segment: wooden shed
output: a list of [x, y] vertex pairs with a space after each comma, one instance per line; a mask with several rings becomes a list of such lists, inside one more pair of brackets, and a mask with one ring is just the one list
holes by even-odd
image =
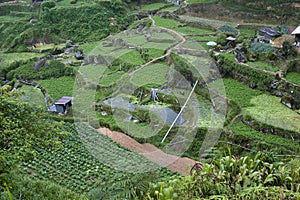
[[57, 113], [64, 114], [66, 114], [69, 110], [72, 105], [72, 99], [74, 98], [65, 96], [63, 97], [57, 101], [56, 101], [54, 105], [55, 105], [55, 109]]

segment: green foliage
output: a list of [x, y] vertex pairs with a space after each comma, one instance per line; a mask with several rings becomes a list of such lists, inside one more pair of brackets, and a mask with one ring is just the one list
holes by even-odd
[[233, 22], [218, 20], [210, 19], [206, 18], [196, 17], [188, 15], [180, 15], [180, 18], [188, 22], [193, 22], [198, 24], [196, 25], [199, 25], [204, 28], [208, 28], [214, 30], [215, 30], [224, 25], [224, 24], [230, 26], [236, 27], [238, 24]]
[[88, 198], [92, 200], [105, 199], [136, 199], [146, 194], [147, 191], [149, 186], [149, 182], [155, 180], [160, 179], [155, 173], [151, 173], [131, 174], [126, 174], [126, 172], [124, 177], [122, 177], [118, 178], [118, 181], [108, 185], [104, 185], [100, 187], [98, 187], [92, 190], [87, 194]]
[[48, 95], [54, 100], [58, 100], [59, 99], [63, 96], [73, 96], [74, 81], [74, 77], [67, 76], [63, 76], [58, 78], [42, 80], [36, 81], [43, 86], [42, 87], [46, 90]]
[[218, 56], [219, 62], [219, 67], [221, 67], [221, 69], [226, 71], [232, 77], [241, 81], [249, 85], [255, 86], [256, 87], [261, 90], [267, 90], [270, 84], [274, 78], [274, 75], [268, 73], [263, 71], [254, 69], [242, 64], [238, 63], [234, 60], [234, 55], [232, 54], [223, 54]]
[[214, 32], [213, 31], [208, 29], [200, 28], [189, 26], [180, 26], [182, 27], [177, 27], [172, 30], [174, 30], [180, 33], [185, 34], [214, 34]]
[[257, 62], [249, 62], [247, 63], [248, 65], [256, 67], [264, 70], [271, 71], [275, 72], [279, 70], [280, 68], [276, 66], [273, 66], [265, 62], [255, 61]]
[[206, 4], [218, 2], [215, 0], [188, 0], [187, 3], [190, 4]]
[[143, 11], [149, 11], [158, 10], [163, 8], [167, 6], [168, 6], [168, 4], [162, 3], [153, 3], [149, 4], [142, 6], [140, 10]]
[[243, 108], [252, 106], [251, 99], [263, 93], [261, 91], [252, 89], [248, 86], [236, 80], [228, 78], [224, 78], [222, 79], [223, 83], [221, 81], [217, 81], [213, 83], [211, 83], [211, 87], [218, 87], [218, 84], [224, 84], [227, 98], [231, 99], [232, 100], [238, 104], [239, 106]]
[[[273, 153], [274, 151], [278, 151], [281, 149], [279, 148], [284, 148], [289, 151], [284, 152], [282, 153], [296, 154], [300, 152], [300, 147], [297, 141], [293, 141], [293, 140], [287, 138], [283, 138], [275, 135], [269, 134], [264, 134], [253, 129], [246, 125], [242, 123], [236, 123], [231, 126], [227, 128], [233, 131], [233, 135], [231, 137], [237, 142], [241, 141], [239, 136], [244, 136], [245, 139], [250, 140], [254, 140], [254, 144], [260, 142], [264, 143], [265, 144], [271, 144], [273, 148]], [[266, 148], [266, 146], [264, 150], [268, 150]]]
[[[53, 199], [60, 200], [88, 200], [85, 196], [77, 194], [75, 191], [72, 191], [53, 183], [49, 181], [38, 180], [34, 180], [30, 178], [26, 177], [18, 177], [14, 174], [14, 186], [10, 188], [12, 199], [18, 199], [21, 195], [22, 199], [31, 199], [36, 200], [40, 199], [49, 200], [55, 200]], [[3, 192], [1, 193], [0, 194], [0, 200], [7, 200], [8, 194], [5, 193], [7, 192]]]
[[177, 27], [183, 25], [183, 24], [175, 20], [171, 19], [167, 19], [156, 16], [154, 16], [153, 19], [155, 20], [155, 24], [158, 26], [160, 26], [166, 28], [172, 28]]
[[139, 86], [150, 84], [156, 84], [161, 85], [167, 82], [166, 76], [169, 71], [169, 67], [167, 65], [158, 63], [156, 64], [154, 64], [143, 67], [141, 70], [139, 70], [133, 74], [132, 81], [133, 83]]
[[202, 42], [215, 41], [218, 39], [214, 36], [194, 36], [190, 38], [194, 39], [193, 40]]
[[300, 74], [296, 72], [289, 72], [288, 74], [287, 72], [286, 79], [286, 80], [296, 84], [300, 85]]
[[294, 45], [293, 47], [292, 43], [291, 45], [289, 41], [284, 41], [282, 45], [282, 47], [280, 51], [282, 56], [286, 59], [289, 57], [295, 57], [297, 55], [297, 51], [296, 50]]
[[151, 60], [161, 56], [164, 55], [164, 50], [160, 49], [151, 48], [147, 48], [148, 51], [147, 52], [149, 59]]
[[227, 44], [227, 39], [226, 41], [227, 35], [224, 33], [220, 33], [218, 34], [217, 35], [217, 41], [216, 39], [217, 44], [221, 44], [219, 45], [224, 46]]
[[[124, 29], [128, 24], [130, 20], [129, 16], [124, 15], [127, 11], [127, 5], [120, 1], [105, 1], [97, 3], [92, 2], [86, 3], [82, 2], [80, 6], [60, 6], [55, 6], [55, 1], [46, 1], [42, 3], [40, 12], [30, 12], [36, 9], [26, 5], [16, 5], [24, 12], [26, 17], [18, 18], [10, 14], [14, 7], [11, 5], [4, 11], [11, 15], [5, 17], [10, 17], [7, 22], [2, 20], [0, 32], [2, 36], [0, 39], [0, 48], [11, 51], [13, 50], [26, 51], [26, 46], [30, 44], [32, 39], [36, 41], [57, 42], [63, 40], [70, 39], [74, 41], [93, 41]], [[28, 23], [29, 20], [34, 18], [38, 20], [35, 24]], [[17, 18], [14, 23], [11, 23], [13, 17]], [[60, 5], [61, 1], [56, 4]], [[1, 5], [0, 10], [3, 10]]]
[[40, 55], [36, 53], [2, 53], [4, 54], [0, 54], [0, 61], [1, 59], [0, 66], [0, 76], [6, 78], [6, 76], [8, 72], [17, 68], [29, 62], [36, 61]]
[[241, 109], [240, 105], [236, 102], [230, 99], [231, 98], [227, 96], [230, 100], [229, 99], [228, 106], [229, 110], [226, 115], [226, 120], [225, 118], [224, 126], [226, 126], [230, 124], [230, 123], [234, 118], [235, 117], [236, 117], [239, 113], [240, 115]]
[[[126, 8], [124, 6], [119, 8], [112, 6], [113, 3], [106, 2], [101, 4], [101, 6], [93, 4], [88, 6], [72, 7], [56, 7], [52, 9], [42, 12], [42, 17], [43, 24], [47, 24], [48, 28], [53, 32], [54, 31], [62, 37], [66, 37], [69, 39], [77, 41], [88, 41], [100, 39], [112, 33], [114, 33], [125, 28], [125, 27], [129, 21], [128, 17], [122, 15]], [[115, 22], [110, 21], [114, 18]]]
[[66, 66], [62, 63], [58, 61], [54, 60], [50, 60], [46, 65], [35, 70], [34, 67], [34, 63], [30, 62], [14, 70], [10, 71], [7, 75], [7, 79], [11, 80], [14, 78], [28, 80], [53, 78], [57, 78], [63, 76], [73, 76], [75, 75], [75, 71], [72, 67]]
[[56, 5], [55, 1], [47, 0], [48, 1], [43, 1], [41, 4], [41, 8], [44, 12], [46, 9], [50, 9], [55, 7]]
[[145, 61], [143, 60], [142, 56], [138, 51], [135, 50], [129, 51], [128, 52], [124, 54], [117, 58], [121, 60], [120, 62], [123, 63], [125, 62], [133, 65], [136, 66], [142, 65]]
[[28, 160], [33, 156], [36, 148], [47, 148], [56, 146], [57, 138], [61, 135], [57, 129], [57, 124], [46, 120], [42, 111], [38, 108], [26, 102], [22, 102], [18, 99], [21, 95], [15, 92], [8, 94], [2, 94], [0, 97], [0, 122], [1, 120], [0, 129], [1, 132], [0, 137], [0, 153], [2, 162], [0, 162], [0, 184], [3, 185], [3, 182], [8, 182], [10, 178], [6, 178], [5, 174], [9, 174], [21, 160]]
[[[260, 122], [271, 125], [275, 127], [281, 128], [287, 130], [298, 132], [300, 131], [300, 119], [298, 114], [284, 105], [280, 103], [280, 99], [279, 97], [264, 94], [251, 98], [250, 102], [253, 106], [246, 108], [246, 112], [251, 116]], [[297, 135], [296, 138], [300, 138]]]
[[246, 28], [240, 28], [239, 31], [241, 36], [245, 37], [246, 38], [253, 38], [255, 35], [255, 30]]
[[262, 52], [273, 51], [275, 50], [270, 44], [257, 42], [255, 43], [251, 43], [250, 46], [250, 51], [255, 52]]
[[238, 33], [238, 30], [237, 30], [232, 27], [228, 25], [224, 25], [220, 27], [219, 28], [219, 29], [221, 32], [229, 34], [228, 33], [230, 34], [237, 35], [238, 35], [239, 31]]
[[[198, 168], [190, 176], [182, 177], [175, 177], [168, 181], [154, 183], [150, 185], [149, 194], [151, 198], [160, 200], [167, 199], [183, 199], [206, 198], [222, 197], [225, 199], [239, 199], [242, 197], [249, 197], [249, 195], [258, 199], [267, 195], [277, 198], [279, 197], [278, 189], [281, 187], [282, 195], [289, 197], [293, 197], [294, 195], [298, 195], [299, 189], [298, 183], [299, 179], [299, 172], [300, 168], [294, 169], [290, 168], [282, 162], [273, 162], [268, 155], [259, 152], [254, 158], [247, 157], [247, 156], [239, 158], [231, 155], [214, 160], [212, 163], [198, 164]], [[249, 191], [254, 191], [251, 195]]]
[[118, 71], [114, 73], [112, 73], [100, 79], [99, 84], [102, 86], [111, 86], [111, 85], [116, 83], [122, 76], [123, 74], [124, 76], [124, 72], [122, 71]]
[[[103, 194], [103, 197], [118, 197], [118, 199], [122, 199], [131, 195], [137, 195], [138, 191], [144, 191], [146, 186], [142, 186], [142, 182], [148, 183], [147, 179], [151, 178], [151, 174], [159, 179], [167, 176], [172, 173], [166, 169], [158, 166], [136, 153], [129, 151], [96, 130], [84, 124], [72, 125], [74, 124], [65, 123], [60, 127], [63, 132], [68, 132], [69, 134], [61, 138], [62, 143], [60, 148], [39, 148], [34, 159], [22, 163], [22, 171], [36, 179], [48, 180], [78, 193], [89, 193], [88, 197], [92, 197], [99, 199]], [[141, 169], [153, 169], [151, 173], [146, 172]], [[132, 173], [135, 169], [137, 174]], [[140, 186], [136, 185], [140, 182]]]

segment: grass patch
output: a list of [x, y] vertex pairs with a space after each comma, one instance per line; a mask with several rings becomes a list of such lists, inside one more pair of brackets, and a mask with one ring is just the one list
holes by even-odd
[[148, 48], [148, 54], [151, 60], [152, 59], [162, 56], [163, 54], [164, 56], [164, 50], [152, 48]]
[[202, 42], [215, 41], [218, 39], [214, 36], [191, 36], [193, 37], [189, 37], [193, 40]]
[[155, 16], [153, 18], [155, 22], [156, 25], [159, 26], [167, 28], [172, 28], [177, 27], [181, 25], [183, 25], [183, 24], [175, 20], [171, 19], [166, 19], [161, 17]]
[[239, 28], [240, 35], [247, 38], [252, 38], [255, 34], [255, 30], [254, 29], [250, 29], [242, 28], [240, 30]]
[[16, 61], [24, 61], [35, 58], [40, 57], [44, 56], [43, 55], [36, 53], [0, 53], [0, 70], [7, 67], [12, 63]]
[[287, 80], [293, 83], [298, 84], [300, 85], [300, 74], [296, 72], [289, 72], [288, 74], [287, 72], [286, 79]]
[[99, 84], [103, 86], [109, 86], [113, 84], [122, 77], [122, 75], [126, 72], [120, 71], [113, 73], [106, 76], [100, 79]]
[[230, 99], [236, 102], [239, 106], [244, 107], [249, 107], [253, 105], [251, 99], [263, 93], [261, 91], [252, 89], [246, 85], [233, 79], [227, 78], [223, 78], [225, 79], [215, 81], [215, 82], [210, 84], [210, 87], [214, 88], [223, 87], [223, 86], [219, 84], [224, 84], [226, 93], [226, 96]]
[[175, 6], [169, 6], [171, 7], [164, 8], [159, 11], [163, 12], [173, 12], [179, 9], [179, 7], [174, 5]]
[[150, 4], [142, 6], [140, 10], [143, 11], [149, 11], [158, 10], [163, 8], [168, 5], [170, 4], [160, 3], [153, 3], [151, 4]]
[[102, 45], [103, 41], [95, 41], [97, 42], [93, 42], [85, 43], [79, 46], [82, 46], [80, 47], [84, 49], [84, 53], [87, 54], [88, 54], [97, 47], [99, 47], [97, 46], [103, 47]]
[[256, 61], [258, 62], [247, 62], [248, 65], [258, 68], [269, 71], [271, 71], [275, 72], [279, 70], [280, 69], [279, 67], [275, 67], [267, 63], [263, 62], [262, 62]]
[[195, 27], [189, 26], [182, 26], [184, 27], [179, 27], [172, 29], [180, 33], [185, 34], [209, 34], [213, 33], [213, 31], [208, 29], [203, 29]]
[[218, 2], [215, 0], [188, 0], [187, 3], [190, 4], [205, 4]]
[[166, 76], [169, 70], [169, 68], [167, 65], [159, 63], [155, 64], [153, 64], [145, 67], [135, 72], [131, 80], [137, 85], [140, 86], [148, 84], [157, 84], [161, 85], [167, 81]]
[[41, 90], [35, 87], [26, 85], [22, 85], [21, 89], [20, 87], [20, 93], [21, 91], [22, 95], [20, 98], [21, 100], [29, 103], [29, 104], [38, 106], [45, 107], [45, 103], [43, 94], [42, 94]]
[[188, 15], [180, 15], [180, 18], [191, 22], [198, 22], [206, 26], [211, 26], [209, 27], [217, 28], [224, 25], [229, 25], [235, 27], [239, 24], [233, 22], [225, 21], [210, 19], [203, 18], [190, 16]]
[[73, 94], [74, 81], [74, 77], [64, 76], [59, 78], [54, 79], [40, 80], [37, 82], [40, 84], [45, 88], [47, 92], [53, 100], [57, 100], [61, 98], [63, 96], [72, 96]]
[[246, 108], [245, 109], [246, 113], [248, 114], [257, 120], [263, 123], [267, 124], [287, 130], [295, 131], [299, 132], [300, 130], [300, 116], [294, 111], [288, 108], [282, 104], [280, 102], [281, 99], [279, 97], [262, 94], [251, 99], [251, 103], [253, 106]]
[[131, 50], [119, 57], [119, 59], [123, 60], [123, 61], [131, 64], [135, 66], [137, 66], [141, 65], [146, 62], [142, 59], [140, 52], [139, 54], [139, 52], [135, 50]]
[[270, 134], [264, 134], [259, 132], [240, 122], [241, 123], [236, 123], [229, 127], [229, 130], [232, 130], [234, 133], [233, 137], [240, 135], [255, 140], [263, 141], [263, 142], [274, 145], [277, 147], [280, 146], [284, 147], [288, 149], [293, 149], [293, 150], [298, 152], [300, 151], [300, 147], [298, 142], [289, 139], [283, 138], [282, 138], [278, 136]]

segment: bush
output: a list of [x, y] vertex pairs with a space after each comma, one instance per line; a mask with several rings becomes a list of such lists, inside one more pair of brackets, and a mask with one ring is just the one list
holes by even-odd
[[42, 2], [41, 7], [44, 12], [45, 9], [46, 8], [50, 9], [55, 7], [56, 5], [57, 4], [53, 1], [49, 0], [50, 1], [46, 1]]
[[219, 30], [224, 33], [230, 33], [228, 34], [238, 35], [239, 32], [235, 29], [233, 27], [226, 25], [222, 25], [224, 26], [219, 27]]
[[261, 52], [274, 51], [274, 49], [270, 44], [255, 42], [257, 43], [251, 43], [250, 46], [250, 51], [255, 52]]
[[67, 66], [67, 67], [62, 63], [58, 61], [54, 60], [51, 60], [50, 62], [47, 61], [48, 64], [35, 70], [33, 66], [34, 66], [34, 62], [30, 62], [16, 69], [11, 71], [7, 74], [7, 78], [8, 80], [12, 80], [14, 78], [26, 80], [42, 79], [53, 78], [57, 78], [63, 76], [71, 76], [75, 75], [75, 70], [71, 67]]

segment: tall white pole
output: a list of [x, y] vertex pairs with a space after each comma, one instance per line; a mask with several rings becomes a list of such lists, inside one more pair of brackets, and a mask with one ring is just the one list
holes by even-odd
[[194, 85], [187, 99], [182, 107], [180, 111], [171, 125], [168, 130], [161, 142], [162, 144], [168, 135], [170, 131], [175, 124], [177, 120], [183, 111], [185, 107], [187, 104], [187, 103], [191, 97], [193, 92], [194, 92], [195, 89], [198, 83], [198, 80], [197, 80]]

